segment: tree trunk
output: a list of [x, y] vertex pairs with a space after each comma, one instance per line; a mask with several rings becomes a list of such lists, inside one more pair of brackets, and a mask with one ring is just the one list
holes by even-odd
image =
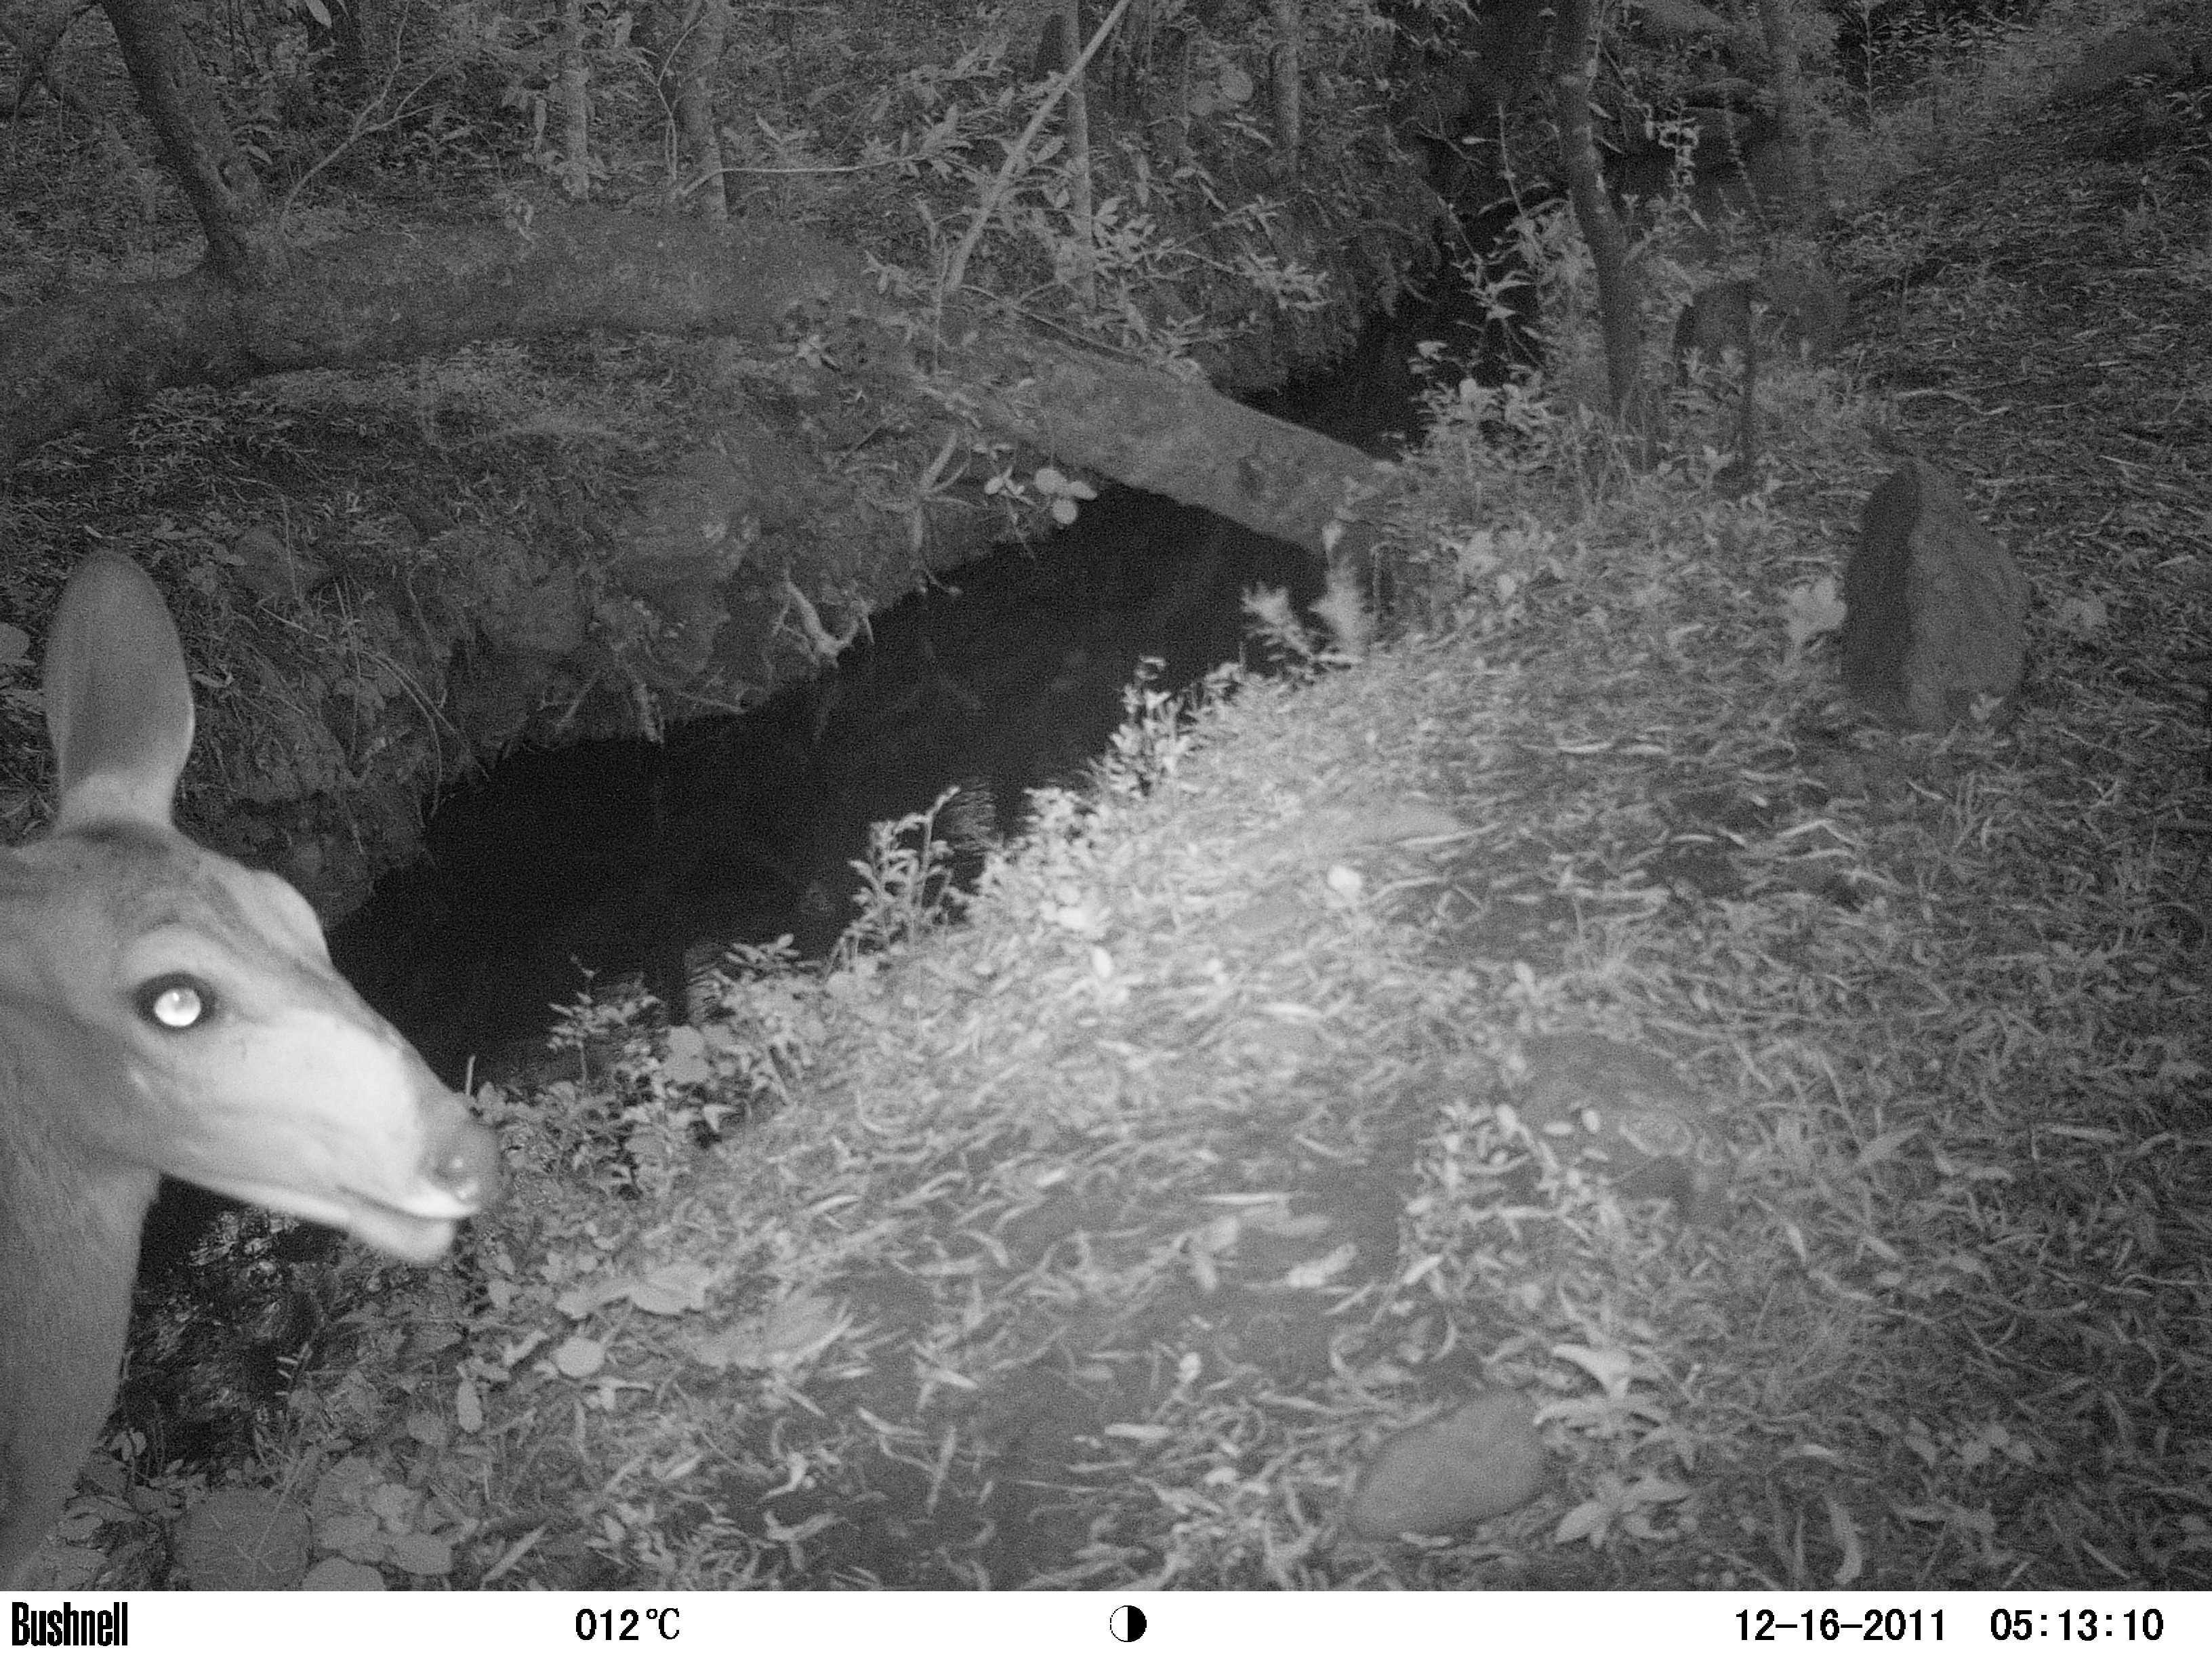
[[581, 203], [588, 197], [590, 186], [589, 144], [590, 131], [589, 66], [584, 50], [581, 0], [561, 0], [559, 70], [555, 98], [562, 151], [558, 174], [562, 189], [571, 201]]
[[728, 0], [690, 0], [684, 10], [676, 53], [678, 79], [676, 100], [683, 146], [696, 169], [695, 189], [705, 218], [719, 222], [729, 217], [729, 201], [714, 103], [714, 84], [726, 46], [729, 22]]
[[264, 198], [260, 180], [228, 128], [212, 88], [203, 75], [191, 46], [167, 0], [102, 0], [143, 113], [161, 143], [164, 157], [198, 217], [207, 243], [206, 263], [212, 270], [240, 283], [260, 280], [282, 262], [282, 245], [263, 228]]
[[1173, 61], [1170, 80], [1170, 99], [1165, 155], [1170, 167], [1179, 167], [1189, 158], [1191, 112], [1191, 78], [1196, 38], [1194, 29], [1187, 22], [1176, 31], [1170, 49]]
[[1276, 150], [1273, 165], [1277, 176], [1286, 180], [1297, 177], [1302, 142], [1300, 95], [1300, 0], [1270, 0], [1275, 40], [1272, 57], [1273, 124]]
[[1793, 225], [1818, 224], [1826, 217], [1825, 193], [1815, 173], [1809, 149], [1809, 104], [1804, 88], [1798, 51], [1787, 9], [1788, 0], [1759, 0], [1759, 11], [1769, 61], [1775, 108], [1777, 139], [1787, 202], [1785, 218]]
[[1589, 112], [1590, 92], [1599, 48], [1597, 21], [1592, 0], [1559, 0], [1555, 40], [1555, 108], [1572, 208], [1592, 254], [1607, 370], [1610, 415], [1628, 436], [1638, 465], [1651, 465], [1656, 459], [1656, 409], [1643, 372], [1639, 299], [1635, 275], [1627, 260], [1627, 237], [1602, 181]]
[[398, 74], [400, 13], [407, 0], [346, 0], [334, 9], [334, 29], [338, 47], [338, 58], [356, 103], [366, 108], [388, 92]]
[[988, 428], [1038, 451], [1321, 552], [1350, 495], [1376, 491], [1386, 477], [1363, 453], [1255, 411], [1173, 375], [1109, 361], [1014, 327], [952, 315], [931, 371], [903, 356], [912, 317], [885, 307], [858, 254], [805, 230], [740, 220], [726, 230], [583, 209], [538, 213], [526, 238], [497, 224], [458, 224], [353, 237], [298, 254], [282, 279], [249, 291], [205, 276], [117, 288], [15, 313], [0, 338], [0, 477], [32, 446], [87, 422], [119, 414], [154, 390], [186, 385], [236, 385], [261, 375], [311, 368], [362, 368], [451, 349], [470, 340], [557, 338], [592, 328], [775, 340], [791, 308], [804, 305], [820, 320], [829, 358], [881, 364], [872, 380], [852, 376], [842, 391], [898, 406], [886, 420], [927, 427], [948, 401], [970, 404]]
[[1062, 70], [1071, 77], [1066, 97], [1066, 124], [1073, 234], [1076, 243], [1074, 270], [1076, 292], [1086, 313], [1096, 307], [1095, 233], [1086, 82], [1081, 64], [1083, 39], [1080, 30], [1079, 0], [1061, 0]]
[[1037, 340], [1006, 352], [983, 375], [975, 407], [988, 427], [1052, 456], [1186, 505], [1203, 507], [1249, 528], [1326, 556], [1343, 532], [1367, 517], [1392, 485], [1389, 471], [1364, 453], [1176, 377]]

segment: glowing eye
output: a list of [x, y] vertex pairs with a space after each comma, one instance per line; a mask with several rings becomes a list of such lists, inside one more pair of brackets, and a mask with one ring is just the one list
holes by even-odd
[[190, 975], [172, 975], [152, 980], [139, 988], [136, 1000], [142, 1017], [169, 1030], [186, 1030], [205, 1023], [214, 1001], [212, 992]]

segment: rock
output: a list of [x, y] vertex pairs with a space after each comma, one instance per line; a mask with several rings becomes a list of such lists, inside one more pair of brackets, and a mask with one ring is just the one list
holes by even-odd
[[1923, 459], [1912, 459], [1875, 490], [1867, 505], [1859, 538], [1844, 569], [1844, 676], [1849, 690], [1881, 719], [1904, 728], [1939, 731], [1976, 714], [1979, 699], [1997, 700], [1989, 716], [2008, 719], [2024, 670], [2027, 584], [2002, 542], [1978, 522], [1953, 481]]
[[1361, 1472], [1346, 1516], [1348, 1529], [1366, 1539], [1391, 1539], [1404, 1534], [1440, 1534], [1516, 1510], [1542, 1490], [1547, 1480], [1547, 1456], [1528, 1403], [1515, 1392], [1500, 1390], [1479, 1395], [1453, 1412], [1399, 1434], [1385, 1443]]
[[2052, 100], [2058, 102], [2090, 101], [2110, 93], [2136, 76], [2151, 75], [2163, 80], [2179, 78], [2186, 64], [2183, 52], [2168, 38], [2148, 28], [2130, 27], [2095, 40], [2085, 47], [2079, 61], [2063, 73], [2053, 85]]

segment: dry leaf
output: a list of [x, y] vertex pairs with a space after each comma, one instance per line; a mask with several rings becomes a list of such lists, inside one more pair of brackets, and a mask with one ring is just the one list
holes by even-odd
[[1581, 1367], [1600, 1383], [1608, 1396], [1617, 1399], [1624, 1396], [1633, 1374], [1633, 1360], [1626, 1352], [1617, 1349], [1598, 1349], [1576, 1344], [1558, 1344], [1552, 1350], [1554, 1356]]
[[1824, 576], [1813, 582], [1789, 589], [1784, 597], [1784, 614], [1788, 642], [1787, 654], [1793, 660], [1814, 638], [1842, 628], [1847, 611], [1838, 594], [1834, 578]]
[[456, 1422], [464, 1433], [473, 1434], [482, 1431], [485, 1419], [479, 1394], [472, 1379], [464, 1376], [456, 1386], [454, 1405]]
[[417, 1534], [410, 1534], [391, 1540], [387, 1546], [388, 1564], [404, 1571], [421, 1577], [442, 1577], [453, 1571], [453, 1559], [451, 1545], [445, 1540]]
[[380, 1563], [384, 1554], [381, 1528], [374, 1516], [358, 1510], [324, 1521], [315, 1528], [314, 1539], [318, 1548], [358, 1563]]
[[704, 1309], [714, 1270], [702, 1261], [688, 1261], [662, 1263], [631, 1282], [625, 1293], [630, 1302], [642, 1312], [666, 1316]]
[[309, 1591], [382, 1591], [387, 1588], [381, 1575], [370, 1566], [340, 1559], [330, 1559], [320, 1562], [309, 1571], [299, 1588]]
[[562, 1375], [573, 1378], [584, 1378], [596, 1374], [605, 1364], [606, 1357], [604, 1345], [596, 1340], [579, 1335], [569, 1337], [553, 1352], [552, 1363]]
[[1352, 1261], [1357, 1255], [1357, 1246], [1347, 1241], [1322, 1256], [1294, 1265], [1285, 1275], [1285, 1283], [1291, 1289], [1317, 1289], [1328, 1287]]

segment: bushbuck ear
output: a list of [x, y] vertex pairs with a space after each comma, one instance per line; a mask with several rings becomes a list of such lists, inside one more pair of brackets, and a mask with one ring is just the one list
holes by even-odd
[[175, 627], [157, 590], [138, 566], [116, 555], [100, 554], [81, 567], [66, 586], [49, 638], [44, 672], [46, 721], [59, 766], [60, 800], [53, 829], [61, 833], [98, 823], [117, 822], [168, 827], [175, 789], [191, 744], [195, 722], [189, 678]]

